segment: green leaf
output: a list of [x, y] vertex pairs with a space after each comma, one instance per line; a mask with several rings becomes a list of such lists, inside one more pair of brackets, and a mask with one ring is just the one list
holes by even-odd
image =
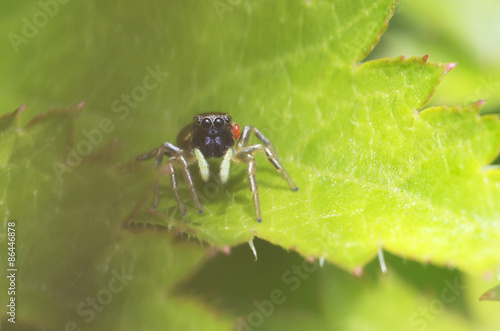
[[[454, 65], [426, 63], [426, 58], [382, 60], [358, 63], [372, 48], [385, 28], [396, 3], [387, 1], [361, 2], [354, 9], [349, 2], [244, 2], [223, 13], [222, 21], [212, 3], [167, 4], [159, 8], [153, 0], [141, 7], [148, 12], [158, 11], [142, 29], [127, 24], [123, 34], [114, 37], [113, 19], [137, 19], [136, 10], [123, 3], [118, 11], [104, 4], [95, 5], [98, 16], [107, 17], [98, 27], [57, 29], [66, 20], [59, 15], [41, 33], [60, 35], [73, 32], [69, 45], [50, 43], [54, 51], [62, 54], [78, 47], [78, 41], [94, 35], [87, 47], [94, 51], [100, 43], [108, 42], [109, 55], [97, 64], [82, 55], [77, 69], [71, 70], [72, 62], [60, 62], [57, 57], [44, 58], [25, 88], [45, 99], [65, 100], [70, 96], [86, 97], [92, 118], [85, 118], [84, 129], [75, 141], [88, 139], [86, 134], [99, 125], [103, 118], [110, 118], [115, 128], [111, 134], [122, 137], [130, 158], [168, 141], [175, 141], [175, 135], [197, 112], [214, 109], [227, 110], [240, 125], [255, 125], [273, 141], [285, 166], [301, 190], [292, 193], [264, 157], [258, 158], [257, 180], [259, 184], [263, 223], [256, 224], [244, 165], [234, 165], [229, 186], [196, 181], [206, 213], [200, 216], [191, 208], [184, 219], [178, 213], [166, 178], [162, 189], [161, 212], [165, 217], [163, 223], [188, 231], [193, 236], [217, 246], [234, 245], [258, 236], [287, 248], [296, 248], [302, 255], [322, 258], [351, 270], [371, 260], [380, 246], [396, 254], [441, 264], [450, 264], [476, 274], [493, 269], [498, 265], [498, 195], [498, 170], [485, 168], [497, 153], [500, 135], [498, 118], [477, 116], [478, 104], [463, 108], [434, 108], [420, 112], [441, 78]], [[105, 68], [112, 74], [99, 81], [97, 88], [87, 83]], [[88, 10], [90, 4], [71, 4], [59, 9], [71, 12]], [[134, 37], [144, 41], [151, 48], [130, 46]], [[142, 222], [158, 222], [158, 216], [140, 216]], [[124, 71], [123, 60], [141, 59]], [[28, 48], [43, 41], [41, 36], [20, 47]], [[189, 197], [182, 184], [181, 197], [192, 207]], [[190, 29], [178, 31], [173, 28], [190, 23]], [[124, 93], [132, 98], [132, 103], [123, 98]], [[449, 242], [462, 242], [451, 248]]]
[[[243, 166], [234, 165], [230, 185], [196, 182], [206, 213], [200, 217], [192, 207], [184, 219], [177, 211], [167, 181], [162, 192], [162, 212], [165, 216], [165, 224], [181, 228], [196, 237], [217, 246], [232, 245], [260, 237], [307, 256], [322, 258], [351, 270], [363, 265], [372, 259], [380, 247], [396, 254], [439, 264], [452, 265], [476, 274], [494, 270], [498, 265], [498, 225], [499, 171], [487, 167], [498, 152], [500, 133], [498, 117], [478, 117], [479, 103], [463, 108], [438, 107], [419, 112], [430, 97], [440, 80], [455, 64], [426, 63], [427, 58], [397, 58], [358, 63], [373, 46], [386, 26], [394, 5], [393, 1], [379, 1], [369, 6], [361, 4], [353, 11], [341, 2], [316, 4], [294, 3], [255, 4], [259, 10], [247, 11], [243, 8], [231, 14], [232, 29], [219, 32], [221, 24], [212, 24], [218, 39], [209, 45], [195, 39], [193, 49], [202, 49], [207, 58], [192, 67], [190, 76], [196, 76], [196, 93], [190, 97], [187, 108], [199, 111], [217, 105], [231, 109], [230, 114], [241, 124], [256, 125], [271, 139], [278, 150], [286, 167], [300, 188], [298, 193], [289, 191], [284, 182], [262, 156], [258, 161], [257, 179], [259, 183], [263, 223], [256, 224]], [[270, 25], [262, 22], [273, 11], [283, 13], [282, 19]], [[208, 27], [211, 16], [200, 14], [198, 26]], [[168, 61], [166, 68], [180, 67], [185, 58]], [[209, 56], [223, 50], [240, 50], [236, 55]], [[171, 44], [183, 50], [182, 43], [172, 36]], [[232, 22], [250, 22], [253, 29]], [[177, 81], [182, 78], [174, 72], [169, 78]], [[189, 195], [183, 190], [181, 196], [190, 203]], [[303, 30], [294, 25], [295, 20], [302, 22]], [[151, 126], [163, 131], [163, 123]], [[265, 38], [261, 29], [264, 25], [268, 31]], [[245, 35], [244, 43], [234, 36]], [[149, 221], [141, 215], [140, 222]], [[450, 242], [461, 243], [451, 247]]]
[[455, 70], [442, 83], [431, 101], [431, 105], [456, 104], [466, 105], [482, 99], [489, 102], [480, 110], [484, 113], [500, 111], [500, 86], [498, 78], [500, 74], [500, 42], [491, 42], [499, 37], [496, 32], [500, 29], [500, 23], [495, 19], [500, 11], [500, 3], [494, 0], [482, 0], [481, 4], [448, 0], [440, 1], [424, 0], [422, 1], [401, 1], [381, 42], [369, 57], [373, 59], [383, 56], [396, 56], [402, 54], [417, 54], [424, 53], [429, 54], [432, 59], [439, 61], [460, 63], [459, 70]]
[[[189, 195], [181, 182], [181, 196], [189, 208], [187, 216], [179, 215], [166, 177], [162, 182], [160, 212], [155, 216], [143, 211], [132, 218], [137, 222], [168, 225], [215, 246], [236, 245], [257, 236], [306, 256], [324, 259], [351, 271], [371, 261], [380, 247], [395, 254], [443, 265], [453, 265], [472, 274], [495, 270], [499, 264], [500, 171], [486, 167], [499, 151], [500, 125], [497, 117], [478, 115], [479, 103], [463, 108], [431, 108], [420, 112], [441, 79], [454, 65], [426, 63], [426, 58], [396, 58], [359, 63], [369, 53], [386, 28], [396, 2], [390, 0], [352, 2], [344, 1], [244, 1], [220, 15], [212, 2], [151, 2], [71, 2], [59, 8], [59, 12], [26, 44], [19, 45], [18, 55], [5, 56], [10, 80], [2, 82], [9, 103], [20, 96], [33, 106], [26, 111], [34, 112], [58, 104], [75, 104], [84, 99], [87, 105], [74, 139], [74, 146], [84, 145], [107, 118], [114, 128], [102, 133], [102, 144], [118, 135], [125, 151], [113, 165], [97, 160], [77, 166], [58, 185], [52, 162], [62, 162], [71, 134], [58, 118], [35, 140], [35, 134], [22, 134], [5, 169], [6, 216], [35, 225], [31, 233], [59, 232], [64, 244], [40, 251], [44, 255], [73, 249], [67, 233], [72, 231], [77, 238], [76, 249], [98, 255], [74, 262], [83, 267], [102, 257], [96, 251], [116, 240], [120, 225], [140, 203], [148, 210], [146, 195], [157, 175], [152, 164], [132, 165], [124, 162], [167, 141], [175, 142], [176, 133], [197, 113], [210, 110], [228, 111], [239, 125], [255, 125], [274, 142], [283, 163], [300, 189], [293, 193], [262, 155], [258, 157], [257, 173], [263, 218], [262, 224], [256, 223], [244, 165], [233, 165], [229, 184], [222, 186], [213, 181], [203, 184], [192, 167], [206, 213], [200, 216], [192, 206]], [[13, 19], [7, 23], [10, 30], [22, 34], [23, 22]], [[77, 270], [66, 259], [56, 260], [59, 270]], [[35, 2], [24, 7], [28, 18], [41, 9]], [[85, 288], [83, 294], [96, 293], [100, 284]], [[36, 132], [46, 126], [45, 122], [27, 126]], [[62, 208], [66, 211], [52, 224], [52, 215]], [[80, 21], [81, 13], [90, 13], [89, 19]], [[218, 162], [211, 163], [215, 176]], [[70, 298], [78, 304], [83, 298]]]

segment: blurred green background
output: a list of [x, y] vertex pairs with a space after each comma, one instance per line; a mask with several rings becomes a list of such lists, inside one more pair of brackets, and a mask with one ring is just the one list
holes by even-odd
[[[389, 272], [382, 276], [377, 260], [372, 262], [361, 277], [355, 277], [332, 266], [317, 267], [318, 262], [306, 265], [312, 272], [299, 271], [291, 276], [299, 268], [304, 269], [304, 260], [295, 253], [286, 251], [260, 240], [254, 240], [259, 257], [256, 263], [247, 245], [235, 248], [229, 256], [218, 254], [214, 257], [201, 260], [167, 295], [185, 298], [199, 310], [209, 313], [227, 329], [233, 329], [238, 318], [254, 314], [256, 326], [240, 324], [241, 330], [455, 330], [500, 330], [499, 302], [478, 302], [480, 294], [499, 283], [495, 274], [477, 278], [462, 274], [456, 270], [423, 265], [393, 256], [386, 256]], [[148, 18], [138, 15], [137, 21], [126, 21], [119, 2], [95, 4], [101, 10], [115, 11], [117, 20], [125, 19], [117, 29], [117, 40], [101, 40], [99, 35], [84, 38], [86, 29], [105, 24], [97, 17], [90, 23], [77, 17], [57, 16], [60, 24], [47, 24], [25, 45], [21, 43], [19, 52], [13, 53], [7, 34], [11, 27], [21, 28], [20, 18], [39, 9], [37, 1], [20, 1], [4, 0], [0, 6], [0, 28], [4, 32], [0, 44], [0, 97], [2, 101], [1, 113], [8, 113], [23, 104], [29, 104], [21, 120], [25, 123], [33, 116], [53, 108], [66, 107], [86, 100], [87, 105], [79, 120], [77, 134], [94, 127], [116, 98], [117, 92], [134, 86], [138, 78], [143, 77], [149, 63], [142, 54], [148, 54], [161, 40], [153, 36], [148, 41], [137, 41], [134, 29], [135, 24], [149, 25]], [[428, 105], [465, 105], [481, 99], [487, 100], [483, 113], [500, 112], [500, 2], [492, 0], [471, 1], [459, 0], [430, 1], [402, 0], [397, 6], [387, 30], [374, 50], [365, 61], [385, 57], [429, 55], [429, 62], [458, 62], [458, 66], [442, 81]], [[114, 133], [129, 143], [130, 149], [124, 153], [130, 157], [142, 151], [127, 134], [132, 126], [142, 128], [137, 134], [152, 142], [158, 140], [147, 126], [158, 120], [185, 124], [185, 114], [165, 110], [165, 118], [141, 118], [139, 114], [126, 119]], [[85, 41], [96, 45], [114, 43], [119, 47], [125, 43], [131, 45], [127, 56], [136, 59], [136, 66], [131, 67], [97, 48], [87, 49]], [[150, 93], [143, 106], [156, 108], [170, 95], [159, 89]], [[87, 63], [109, 64], [117, 83], [110, 81], [108, 72], [101, 72], [99, 76], [85, 70]], [[283, 303], [274, 305], [268, 317], [261, 302], [269, 302], [272, 291], [279, 289], [286, 298]], [[191, 91], [182, 89], [183, 81], [166, 87], [170, 94], [176, 94], [180, 103], [189, 98]], [[117, 309], [110, 312], [104, 311], [113, 326], [117, 330], [134, 329], [120, 324], [123, 318]], [[81, 37], [54, 30], [65, 24], [81, 26]], [[217, 323], [190, 321], [192, 330], [216, 329]], [[72, 5], [82, 8], [82, 15], [100, 12], [80, 1], [72, 0]], [[43, 323], [17, 324], [19, 330], [45, 330]], [[53, 33], [63, 34], [63, 43], [41, 44]], [[197, 29], [196, 20], [177, 22], [187, 31]], [[189, 309], [179, 313], [179, 319], [191, 319]], [[2, 330], [13, 329], [2, 316]], [[164, 50], [164, 56], [183, 56]], [[188, 244], [202, 249], [209, 249], [195, 242]], [[2, 305], [5, 301], [5, 290], [1, 288]], [[152, 324], [154, 329], [163, 330], [165, 326]], [[90, 324], [86, 329], [99, 329]], [[185, 237], [171, 240], [186, 241]]]

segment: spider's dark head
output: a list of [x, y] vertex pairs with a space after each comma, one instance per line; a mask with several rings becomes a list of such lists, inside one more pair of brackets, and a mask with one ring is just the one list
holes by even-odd
[[218, 158], [224, 156], [228, 148], [233, 147], [235, 139], [233, 125], [230, 115], [223, 113], [203, 113], [195, 116], [193, 125], [191, 131], [191, 148], [198, 148], [206, 158], [214, 157]]

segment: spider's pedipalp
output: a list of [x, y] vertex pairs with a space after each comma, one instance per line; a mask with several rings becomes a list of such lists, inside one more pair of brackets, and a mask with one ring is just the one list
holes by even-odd
[[210, 173], [209, 170], [209, 165], [201, 151], [197, 148], [194, 148], [193, 150], [198, 162], [201, 177], [204, 182], [208, 182]]
[[229, 177], [230, 166], [230, 162], [232, 158], [233, 154], [233, 148], [229, 148], [224, 156], [220, 166], [220, 175], [221, 183], [224, 184], [226, 183]]

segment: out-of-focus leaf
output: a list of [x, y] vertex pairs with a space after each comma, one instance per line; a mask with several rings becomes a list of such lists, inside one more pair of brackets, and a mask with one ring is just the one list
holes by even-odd
[[[94, 145], [71, 144], [76, 116], [80, 110], [71, 109], [50, 112], [34, 119], [24, 128], [16, 129], [16, 119], [20, 114], [19, 110], [0, 119], [2, 142], [0, 153], [2, 157], [0, 182], [3, 197], [1, 207], [4, 218], [0, 235], [0, 246], [7, 247], [7, 228], [15, 229], [15, 262], [11, 269], [17, 269], [15, 281], [16, 322], [29, 329], [40, 327], [53, 330], [74, 329], [98, 330], [155, 328], [159, 323], [168, 329], [229, 329], [230, 324], [222, 318], [216, 319], [212, 312], [195, 301], [184, 297], [172, 297], [169, 292], [175, 284], [188, 275], [204, 258], [204, 251], [199, 245], [174, 241], [172, 234], [162, 231], [145, 231], [137, 235], [122, 227], [123, 223], [134, 211], [150, 188], [151, 174], [138, 168], [136, 163], [120, 163], [116, 145], [101, 151], [94, 150]], [[2, 323], [7, 327], [13, 326], [8, 320], [8, 307], [4, 304], [2, 308]], [[0, 281], [1, 288], [8, 289], [10, 280], [4, 276]], [[2, 259], [2, 270], [7, 270], [6, 259]], [[116, 326], [116, 316], [121, 316], [120, 325]]]

